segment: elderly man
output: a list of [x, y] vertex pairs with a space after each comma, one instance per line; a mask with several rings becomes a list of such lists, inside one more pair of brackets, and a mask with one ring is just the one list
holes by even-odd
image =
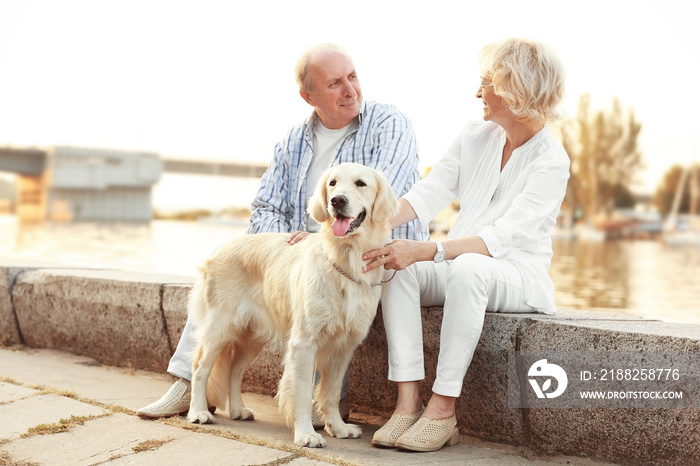
[[[319, 226], [307, 213], [307, 203], [322, 172], [332, 166], [347, 162], [361, 163], [381, 171], [390, 183], [397, 198], [405, 194], [414, 183], [419, 180], [417, 144], [411, 123], [396, 109], [390, 105], [364, 101], [359, 81], [353, 61], [346, 51], [335, 45], [324, 44], [310, 47], [302, 55], [296, 64], [296, 77], [301, 97], [314, 108], [310, 117], [290, 130], [282, 141], [276, 145], [273, 159], [261, 180], [259, 190], [253, 203], [248, 233], [277, 232], [290, 232], [290, 243], [300, 242], [306, 235], [318, 231]], [[193, 327], [189, 319], [168, 368], [169, 373], [179, 378], [162, 398], [138, 411], [139, 417], [155, 418], [187, 413], [189, 408], [192, 371], [192, 355], [196, 347]], [[425, 240], [428, 233], [418, 232], [416, 221], [393, 230], [394, 238]], [[347, 400], [347, 373], [340, 401], [341, 414], [347, 419], [349, 412]], [[314, 427], [323, 428], [323, 420], [319, 412], [314, 412]]]

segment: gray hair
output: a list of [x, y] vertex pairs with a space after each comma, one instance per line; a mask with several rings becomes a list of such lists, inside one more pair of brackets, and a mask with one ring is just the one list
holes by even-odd
[[304, 51], [298, 60], [295, 67], [295, 75], [299, 90], [311, 93], [313, 89], [313, 81], [309, 75], [308, 70], [310, 64], [314, 59], [317, 56], [323, 53], [334, 52], [339, 52], [345, 55], [352, 61], [352, 59], [347, 51], [339, 45], [328, 43], [326, 44], [320, 44], [312, 45]]
[[491, 80], [494, 86], [494, 92], [503, 99], [507, 107], [518, 117], [543, 121], [555, 121], [559, 116], [558, 107], [564, 95], [565, 70], [555, 51], [547, 45], [539, 42], [522, 39], [508, 39], [484, 46], [479, 55], [482, 77]]

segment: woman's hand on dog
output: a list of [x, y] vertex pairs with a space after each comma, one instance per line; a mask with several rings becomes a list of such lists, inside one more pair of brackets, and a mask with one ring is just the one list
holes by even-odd
[[368, 252], [363, 255], [362, 259], [368, 262], [365, 267], [365, 272], [369, 271], [382, 266], [386, 269], [402, 270], [415, 262], [432, 259], [435, 253], [435, 245], [431, 242], [408, 240], [394, 240], [386, 246]]

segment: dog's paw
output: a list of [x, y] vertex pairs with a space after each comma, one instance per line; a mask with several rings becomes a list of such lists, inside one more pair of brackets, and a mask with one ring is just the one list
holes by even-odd
[[326, 425], [326, 431], [331, 435], [337, 438], [357, 438], [361, 437], [362, 431], [360, 426], [352, 424], [347, 424], [343, 423], [342, 425]]
[[192, 423], [196, 423], [205, 424], [212, 423], [215, 419], [213, 414], [212, 414], [207, 410], [204, 411], [196, 412], [189, 411], [187, 418], [188, 422]]
[[315, 432], [310, 433], [305, 433], [299, 434], [295, 433], [295, 438], [294, 443], [299, 446], [303, 447], [316, 448], [320, 448], [325, 446], [325, 441], [321, 435]]
[[254, 420], [255, 416], [253, 411], [245, 407], [240, 408], [231, 408], [229, 412], [231, 419], [236, 420]]

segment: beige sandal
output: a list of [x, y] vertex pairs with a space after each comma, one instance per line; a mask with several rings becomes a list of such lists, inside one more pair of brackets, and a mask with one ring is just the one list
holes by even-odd
[[420, 412], [411, 414], [393, 414], [386, 424], [374, 433], [372, 444], [375, 445], [387, 447], [395, 447], [396, 440], [408, 430], [412, 426], [417, 422], [424, 410], [423, 406]]
[[445, 445], [451, 446], [459, 443], [459, 432], [456, 426], [456, 417], [454, 414], [452, 417], [438, 420], [431, 420], [422, 417], [395, 442], [396, 447], [407, 450], [424, 452], [437, 451]]

